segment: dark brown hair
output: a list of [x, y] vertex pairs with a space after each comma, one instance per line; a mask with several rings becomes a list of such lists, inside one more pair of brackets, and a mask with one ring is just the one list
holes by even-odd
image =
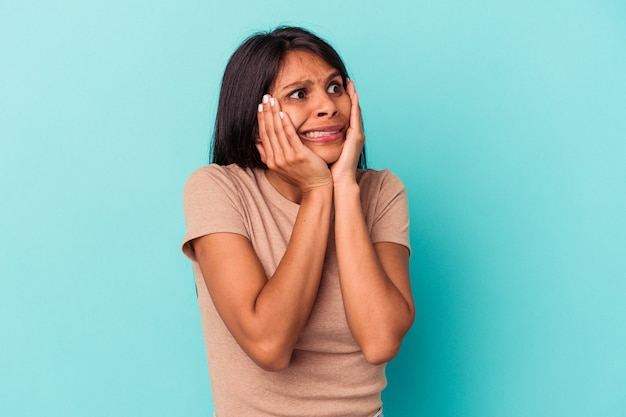
[[[264, 94], [268, 92], [278, 73], [280, 65], [286, 53], [290, 51], [306, 51], [315, 54], [339, 71], [345, 88], [348, 75], [344, 64], [338, 53], [325, 41], [305, 29], [294, 27], [280, 27], [270, 32], [255, 34], [244, 41], [231, 57], [224, 72], [218, 105], [212, 150], [212, 162], [221, 165], [237, 164], [244, 168], [266, 168], [261, 159], [255, 144], [258, 133], [258, 129], [256, 112]], [[362, 150], [359, 161], [359, 168], [366, 168], [365, 150]]]

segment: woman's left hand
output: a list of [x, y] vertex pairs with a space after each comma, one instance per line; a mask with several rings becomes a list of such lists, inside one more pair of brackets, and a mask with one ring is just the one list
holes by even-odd
[[335, 186], [347, 183], [356, 183], [356, 171], [361, 153], [364, 145], [365, 137], [363, 132], [361, 112], [358, 100], [358, 94], [355, 89], [353, 80], [348, 80], [346, 89], [351, 101], [350, 124], [346, 133], [346, 137], [341, 154], [337, 161], [331, 165], [331, 174], [333, 178], [333, 182]]

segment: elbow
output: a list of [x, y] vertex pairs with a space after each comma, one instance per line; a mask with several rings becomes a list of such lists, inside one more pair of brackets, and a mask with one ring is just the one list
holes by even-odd
[[360, 345], [367, 362], [373, 365], [378, 365], [389, 362], [398, 354], [404, 337], [413, 323], [414, 315], [411, 316], [406, 325], [399, 329], [383, 331], [371, 334], [369, 339]]
[[269, 372], [278, 372], [287, 368], [290, 364], [291, 360], [292, 350], [269, 344], [257, 345], [253, 352], [248, 352], [248, 356], [262, 369]]
[[371, 343], [361, 348], [362, 350], [366, 361], [372, 365], [380, 365], [391, 361], [397, 354], [400, 348], [401, 340], [393, 341]]
[[253, 358], [254, 362], [263, 370], [269, 372], [279, 372], [284, 370], [288, 367], [290, 362], [290, 358], [287, 359], [283, 358]]

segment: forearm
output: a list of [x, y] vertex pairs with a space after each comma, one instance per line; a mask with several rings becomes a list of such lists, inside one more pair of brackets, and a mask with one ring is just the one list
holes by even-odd
[[[370, 362], [385, 362], [395, 355], [403, 337], [413, 322], [414, 310], [410, 296], [404, 295], [394, 283], [381, 263], [375, 248], [371, 241], [364, 218], [359, 195], [360, 191], [356, 182], [335, 186], [334, 194], [335, 208], [335, 235], [341, 287], [348, 323], [353, 335]], [[408, 277], [408, 264], [405, 269]], [[403, 270], [403, 265], [398, 270]]]
[[251, 326], [257, 329], [256, 336], [261, 338], [271, 345], [267, 349], [290, 353], [295, 345], [309, 316], [318, 291], [327, 245], [330, 223], [330, 215], [332, 204], [332, 191], [328, 188], [303, 195], [298, 213], [287, 249], [276, 270], [260, 291], [255, 301]]
[[258, 256], [249, 240], [241, 235], [228, 233], [208, 234], [193, 241], [194, 250], [208, 290], [218, 312], [233, 336], [245, 352], [262, 368], [268, 370], [280, 370], [288, 365], [296, 342], [307, 320], [317, 293], [326, 250], [332, 201], [332, 189], [328, 186], [326, 190], [319, 190], [303, 197], [290, 240], [276, 270], [271, 277], [267, 276]]

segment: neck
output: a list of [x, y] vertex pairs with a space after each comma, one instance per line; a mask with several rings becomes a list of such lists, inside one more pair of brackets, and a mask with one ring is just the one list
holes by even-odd
[[302, 199], [302, 194], [299, 188], [284, 179], [277, 173], [268, 169], [265, 172], [266, 177], [272, 186], [282, 195], [289, 200], [295, 203], [300, 204]]

